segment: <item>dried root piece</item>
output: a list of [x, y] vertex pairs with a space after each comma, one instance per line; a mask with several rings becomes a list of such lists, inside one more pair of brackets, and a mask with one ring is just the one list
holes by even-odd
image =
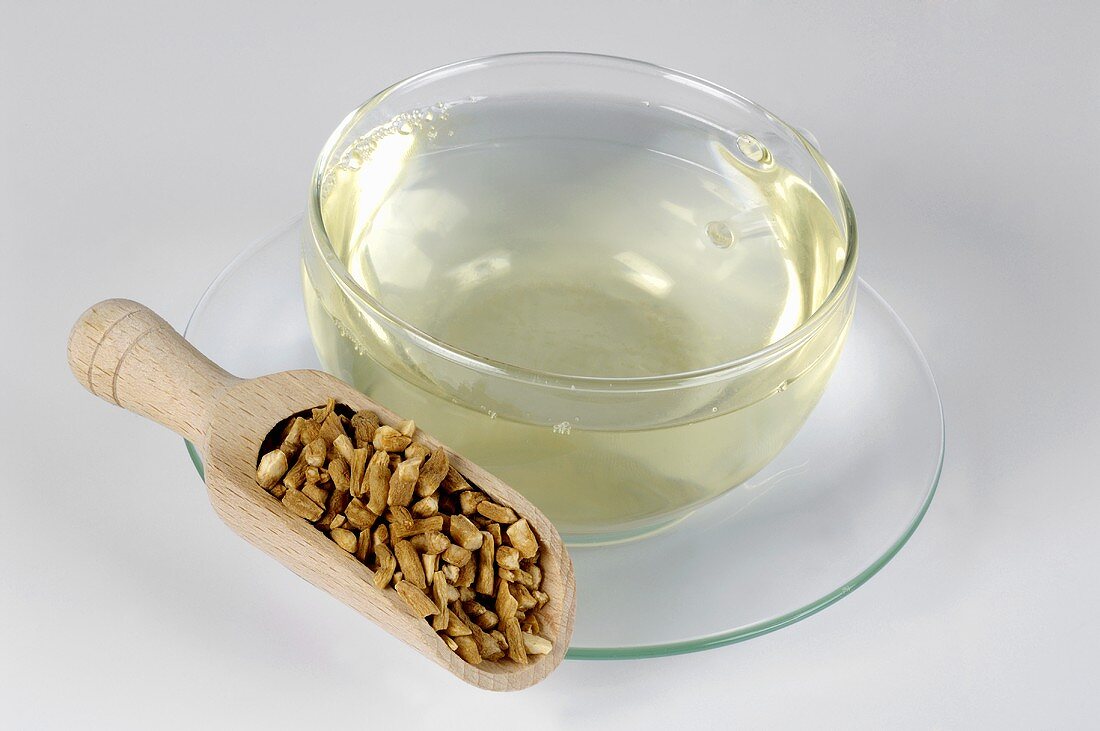
[[352, 457], [349, 463], [349, 467], [350, 473], [349, 477], [351, 494], [357, 498], [361, 497], [368, 492], [366, 477], [367, 466], [369, 457], [369, 450], [365, 448], [361, 448], [352, 450]]
[[425, 577], [433, 577], [437, 571], [438, 567], [438, 554], [421, 554], [420, 558]]
[[486, 529], [493, 537], [496, 545], [499, 546], [504, 545], [501, 528], [499, 524], [495, 523], [491, 523]]
[[524, 640], [523, 633], [519, 625], [519, 621], [514, 616], [502, 620], [502, 624], [504, 628], [504, 632], [508, 645], [508, 657], [519, 664], [527, 664], [528, 660]]
[[477, 514], [477, 509], [479, 504], [487, 500], [486, 496], [483, 493], [471, 491], [459, 492], [459, 502], [461, 513], [464, 515], [469, 516]]
[[471, 561], [463, 566], [459, 567], [459, 572], [455, 583], [460, 589], [467, 587], [472, 587], [476, 577], [476, 566], [475, 562]]
[[507, 528], [506, 532], [510, 542], [519, 552], [522, 558], [532, 558], [538, 553], [538, 542], [526, 519], [519, 519]]
[[[443, 561], [456, 567], [463, 567], [472, 560], [472, 552], [464, 547], [447, 542], [448, 544], [442, 553], [442, 557]], [[485, 545], [483, 541], [483, 549]]]
[[526, 655], [542, 655], [549, 654], [553, 648], [551, 641], [535, 634], [523, 632], [522, 637], [522, 642]]
[[416, 487], [416, 493], [420, 496], [432, 495], [437, 490], [450, 469], [449, 459], [445, 451], [441, 448], [437, 448], [427, 459], [420, 470]]
[[516, 599], [519, 611], [524, 613], [533, 608], [537, 605], [537, 601], [526, 587], [520, 584], [514, 584], [511, 589]]
[[468, 601], [463, 603], [463, 607], [473, 621], [482, 629], [488, 631], [496, 627], [498, 623], [498, 618], [497, 614], [475, 601]]
[[437, 572], [433, 575], [432, 584], [433, 597], [435, 601], [437, 610], [432, 622], [433, 629], [437, 630], [445, 630], [450, 622], [451, 616], [448, 606], [449, 588], [444, 575], [442, 572]]
[[302, 424], [306, 421], [301, 417], [295, 417], [291, 421], [283, 435], [283, 439], [278, 449], [284, 452], [288, 461], [296, 457], [302, 445], [302, 439], [301, 432]]
[[330, 411], [321, 422], [319, 432], [321, 437], [325, 440], [327, 445], [333, 445], [338, 438], [347, 436], [339, 417], [335, 412]]
[[465, 515], [460, 515], [451, 517], [450, 524], [450, 534], [453, 541], [464, 548], [471, 550], [475, 550], [481, 547], [483, 540], [483, 536], [479, 529]]
[[387, 500], [387, 504], [393, 506], [408, 506], [412, 501], [419, 474], [419, 464], [412, 460], [407, 460], [398, 464], [390, 479]]
[[306, 445], [315, 440], [320, 436], [319, 431], [319, 425], [311, 419], [303, 419], [300, 425], [300, 433], [299, 437], [302, 445]]
[[358, 560], [365, 563], [370, 555], [371, 543], [371, 534], [370, 530], [361, 530], [358, 536], [355, 555]]
[[455, 493], [471, 489], [471, 486], [452, 464], [448, 470], [440, 486], [447, 493]]
[[505, 653], [497, 639], [493, 634], [483, 632], [481, 636], [482, 638], [482, 645], [479, 649], [483, 658], [494, 661], [502, 659], [505, 655]]
[[369, 495], [369, 501], [367, 507], [376, 514], [382, 514], [386, 508], [389, 488], [390, 472], [388, 454], [384, 451], [378, 451], [371, 458], [366, 470], [364, 492]]
[[287, 489], [299, 489], [305, 484], [306, 472], [309, 466], [303, 455], [304, 447], [302, 451], [292, 467], [286, 473], [283, 478], [282, 483]]
[[375, 543], [374, 547], [374, 551], [378, 561], [378, 567], [374, 573], [373, 582], [377, 588], [382, 589], [387, 587], [394, 575], [397, 564], [395, 557], [388, 547], [384, 544]]
[[456, 653], [464, 660], [472, 665], [479, 665], [483, 660], [473, 639], [467, 636], [462, 636], [453, 639], [457, 646]]
[[483, 500], [477, 504], [476, 508], [478, 513], [492, 521], [504, 524], [510, 524], [517, 521], [518, 517], [512, 509], [507, 507], [498, 505], [488, 500]]
[[311, 410], [311, 417], [313, 422], [319, 427], [328, 416], [333, 413], [336, 404], [334, 397], [327, 400], [326, 405]]
[[394, 545], [394, 553], [405, 579], [421, 589], [427, 589], [427, 584], [422, 564], [418, 554], [409, 541], [405, 540], [397, 540]]
[[439, 503], [438, 498], [434, 495], [430, 495], [419, 500], [412, 505], [411, 511], [413, 515], [420, 517], [429, 517], [435, 515], [439, 512]]
[[497, 616], [501, 622], [514, 618], [518, 609], [518, 603], [509, 590], [509, 585], [507, 581], [500, 581], [496, 596], [495, 608]]
[[343, 514], [352, 499], [348, 492], [335, 489], [328, 502], [328, 506], [323, 516], [318, 522], [318, 526], [324, 529], [328, 529], [340, 527], [349, 519]]
[[414, 420], [409, 419], [399, 423], [397, 427], [397, 431], [411, 439], [415, 435], [416, 427]]
[[417, 462], [422, 465], [431, 453], [429, 449], [424, 445], [418, 442], [412, 442], [404, 451], [404, 456], [406, 460], [412, 460]]
[[281, 501], [290, 511], [312, 523], [320, 518], [324, 512], [322, 507], [311, 500], [303, 494], [300, 490], [293, 488], [288, 488]]
[[345, 434], [340, 434], [332, 443], [333, 448], [337, 455], [349, 466], [352, 462], [355, 449], [353, 441]]
[[358, 538], [352, 531], [341, 528], [335, 528], [330, 533], [331, 538], [343, 549], [349, 553], [355, 553], [358, 543]]
[[379, 425], [378, 416], [371, 411], [359, 411], [351, 418], [351, 425], [353, 429], [355, 438], [355, 447], [362, 448], [372, 445], [375, 433]]
[[300, 458], [308, 467], [323, 467], [327, 450], [327, 445], [322, 437], [317, 437], [304, 446]]
[[410, 537], [419, 534], [433, 531], [441, 532], [444, 527], [445, 520], [443, 516], [438, 515], [420, 519], [412, 519], [410, 514], [401, 519], [394, 520], [391, 524], [391, 533], [395, 540]]
[[521, 622], [521, 629], [526, 633], [539, 634], [541, 627], [536, 614], [532, 614], [524, 618]]
[[[431, 530], [411, 537], [410, 542], [416, 550], [423, 554], [432, 555], [437, 555], [443, 553], [453, 546], [449, 539], [440, 532], [435, 530]], [[454, 547], [460, 550], [465, 550], [458, 547]]]
[[501, 568], [519, 570], [520, 555], [518, 550], [511, 546], [504, 545], [499, 548], [496, 553], [496, 562]]
[[261, 460], [257, 469], [257, 481], [264, 489], [269, 490], [281, 481], [289, 468], [287, 456], [283, 451], [276, 449], [264, 455]]
[[403, 452], [406, 447], [411, 443], [412, 439], [393, 428], [388, 426], [379, 426], [375, 433], [372, 444], [375, 449], [381, 451], [398, 453]]
[[348, 522], [354, 527], [359, 530], [370, 529], [378, 519], [378, 515], [369, 509], [366, 505], [356, 498], [347, 503], [344, 511]]
[[452, 637], [468, 636], [472, 634], [472, 630], [468, 625], [461, 621], [456, 614], [450, 614], [445, 632]]
[[483, 535], [483, 542], [479, 552], [476, 583], [475, 587], [476, 593], [493, 596], [496, 578], [494, 567], [495, 549], [495, 543], [490, 533], [486, 532]]
[[323, 507], [328, 504], [328, 492], [323, 488], [319, 486], [315, 480], [311, 480], [307, 475], [307, 483], [301, 490], [303, 494], [315, 503]]
[[396, 583], [395, 588], [397, 592], [405, 601], [415, 614], [421, 617], [427, 617], [433, 614], [437, 611], [436, 605], [424, 593], [422, 589], [406, 580], [401, 580]]
[[532, 589], [537, 588], [532, 575], [520, 569], [506, 569], [502, 568], [497, 572], [502, 578], [517, 585]]
[[386, 510], [384, 514], [385, 519], [392, 524], [403, 523], [413, 523], [413, 518], [410, 512], [406, 507], [400, 506], [389, 506]]
[[351, 477], [349, 463], [339, 456], [338, 456], [329, 461], [327, 468], [329, 477], [337, 492], [350, 492], [351, 486]]

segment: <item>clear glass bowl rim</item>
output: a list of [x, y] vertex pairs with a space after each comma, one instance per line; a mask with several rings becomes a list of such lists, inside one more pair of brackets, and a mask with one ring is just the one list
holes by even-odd
[[[676, 389], [739, 377], [765, 367], [796, 350], [819, 331], [846, 299], [845, 295], [854, 285], [858, 252], [855, 216], [846, 191], [835, 173], [816, 151], [816, 147], [801, 133], [759, 105], [727, 89], [695, 76], [642, 61], [607, 55], [569, 52], [529, 52], [485, 56], [436, 67], [407, 78], [383, 90], [346, 116], [322, 148], [312, 174], [307, 205], [308, 236], [303, 236], [303, 246], [313, 246], [329, 275], [348, 298], [431, 353], [479, 372], [551, 388], [634, 392]], [[639, 72], [645, 72], [683, 83], [753, 109], [784, 128], [807, 148], [823, 168], [833, 186], [841, 206], [848, 247], [845, 264], [833, 288], [821, 305], [802, 325], [767, 347], [737, 359], [691, 371], [648, 376], [604, 377], [557, 374], [498, 361], [453, 346], [412, 325], [389, 310], [355, 281], [334, 251], [323, 224], [320, 203], [321, 184], [328, 162], [345, 135], [362, 117], [390, 95], [427, 78], [445, 73], [508, 63], [543, 63], [583, 65], [612, 65]]]

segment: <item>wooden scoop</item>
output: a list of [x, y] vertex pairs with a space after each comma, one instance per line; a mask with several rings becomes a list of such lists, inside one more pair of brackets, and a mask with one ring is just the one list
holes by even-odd
[[[540, 612], [542, 634], [554, 643], [550, 654], [531, 656], [528, 666], [506, 660], [470, 665], [453, 653], [425, 620], [413, 614], [393, 589], [378, 590], [372, 583], [373, 572], [312, 525], [291, 513], [256, 483], [256, 469], [262, 442], [275, 425], [292, 414], [320, 406], [331, 397], [357, 410], [366, 408], [377, 413], [382, 423], [396, 427], [402, 419], [330, 374], [309, 370], [282, 372], [250, 380], [236, 378], [207, 359], [151, 310], [135, 302], [115, 298], [93, 306], [80, 317], [69, 338], [68, 359], [76, 378], [95, 395], [166, 426], [195, 445], [202, 455], [209, 498], [219, 517], [240, 536], [316, 586], [339, 599], [465, 681], [485, 689], [505, 691], [523, 689], [545, 678], [562, 661], [572, 633], [575, 613], [575, 582], [570, 558], [554, 525], [524, 497], [495, 477], [448, 449], [451, 463], [497, 503], [510, 507], [529, 521], [542, 543], [543, 589], [550, 599]], [[418, 433], [416, 438], [433, 449], [440, 444], [428, 434]]]

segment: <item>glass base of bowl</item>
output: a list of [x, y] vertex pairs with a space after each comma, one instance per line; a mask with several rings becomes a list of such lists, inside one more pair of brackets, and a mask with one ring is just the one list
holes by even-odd
[[[577, 575], [577, 617], [569, 658], [600, 659], [640, 658], [698, 651], [737, 642], [784, 627], [829, 606], [868, 580], [898, 552], [919, 524], [935, 492], [942, 466], [944, 429], [938, 392], [926, 361], [902, 322], [882, 298], [861, 280], [856, 311], [848, 341], [823, 398], [797, 436], [764, 470], [721, 497], [637, 540], [622, 535], [611, 545], [574, 545], [570, 551]], [[283, 370], [319, 367], [304, 314], [298, 254], [299, 218], [243, 252], [215, 279], [200, 300], [186, 328], [186, 337], [215, 361], [237, 376], [252, 377]], [[660, 569], [660, 591], [655, 591], [655, 572]], [[199, 472], [202, 463], [188, 445]]]

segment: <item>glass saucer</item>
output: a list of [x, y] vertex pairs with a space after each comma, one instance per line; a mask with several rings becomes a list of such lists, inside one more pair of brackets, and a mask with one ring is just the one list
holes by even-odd
[[[867, 581], [897, 553], [917, 527], [934, 494], [942, 466], [944, 431], [938, 391], [925, 359], [900, 319], [874, 290], [860, 280], [856, 312], [848, 342], [824, 396], [796, 438], [762, 472], [662, 532], [630, 543], [598, 547], [572, 547], [578, 598], [575, 631], [567, 657], [589, 659], [642, 658], [698, 651], [748, 639], [793, 623], [827, 607]], [[186, 338], [236, 376], [252, 377], [283, 370], [320, 367], [312, 345], [303, 306], [298, 246], [299, 218], [239, 254], [205, 291], [186, 328]], [[203, 470], [194, 449], [187, 445], [198, 470]]]

